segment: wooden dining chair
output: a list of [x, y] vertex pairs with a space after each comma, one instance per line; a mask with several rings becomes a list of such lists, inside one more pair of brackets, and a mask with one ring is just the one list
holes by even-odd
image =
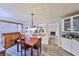
[[21, 45], [21, 57], [23, 54], [22, 53], [24, 49], [25, 55], [26, 57], [26, 49], [27, 51], [30, 47], [30, 46], [25, 44], [25, 40], [21, 39], [20, 43]]
[[[28, 49], [32, 47], [30, 46], [25, 44], [25, 40], [21, 39], [21, 56], [24, 49], [25, 53], [25, 57], [26, 55], [26, 50], [28, 50]], [[39, 57], [39, 51], [40, 45], [40, 41], [37, 42], [39, 43], [36, 43], [33, 47], [33, 49], [37, 50], [37, 54]], [[38, 39], [36, 37], [32, 37], [32, 39]], [[32, 50], [31, 53], [33, 52]]]
[[[19, 52], [19, 47], [21, 48], [20, 46], [21, 46], [21, 40], [24, 40], [26, 36], [25, 36], [25, 34], [22, 34], [20, 32], [19, 37], [17, 39], [16, 43], [17, 43], [17, 52]], [[19, 46], [20, 45], [20, 46]]]
[[[35, 44], [33, 48], [33, 49], [37, 50], [37, 54], [39, 57], [39, 53], [41, 52], [41, 40], [34, 36], [34, 37], [31, 38], [34, 39], [38, 39], [38, 43]], [[40, 50], [40, 52], [38, 51]]]
[[35, 45], [33, 48], [33, 49], [37, 50], [37, 54], [39, 57], [39, 42], [36, 44]]

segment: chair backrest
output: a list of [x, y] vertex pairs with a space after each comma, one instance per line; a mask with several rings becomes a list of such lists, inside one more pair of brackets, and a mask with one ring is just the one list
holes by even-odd
[[25, 34], [21, 34], [21, 39], [26, 39], [26, 35]]
[[25, 40], [23, 39], [20, 40], [21, 47], [24, 47], [25, 45]]
[[37, 36], [33, 36], [30, 38], [34, 39], [37, 39]]
[[23, 49], [27, 49], [31, 47], [30, 46], [25, 44], [25, 40], [21, 39], [20, 43], [21, 45], [22, 50]]

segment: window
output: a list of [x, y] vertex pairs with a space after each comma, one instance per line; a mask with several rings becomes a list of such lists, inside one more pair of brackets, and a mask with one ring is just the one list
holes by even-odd
[[2, 38], [2, 33], [7, 33], [14, 32], [18, 32], [22, 33], [22, 25], [20, 24], [10, 23], [4, 22], [0, 22], [0, 45], [4, 44], [3, 43], [3, 38], [2, 40], [3, 36]]

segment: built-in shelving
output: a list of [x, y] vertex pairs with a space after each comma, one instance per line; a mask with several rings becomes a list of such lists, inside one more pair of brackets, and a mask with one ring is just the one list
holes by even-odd
[[68, 18], [64, 19], [64, 31], [65, 31], [78, 32], [79, 30], [79, 15], [76, 16], [75, 14], [74, 16], [72, 16]]
[[64, 19], [62, 23], [62, 34], [61, 37], [62, 35], [61, 41], [62, 39], [61, 43], [61, 47], [65, 50], [74, 55], [79, 56], [79, 46], [78, 48], [79, 44], [79, 13], [78, 15], [74, 15], [70, 17]]

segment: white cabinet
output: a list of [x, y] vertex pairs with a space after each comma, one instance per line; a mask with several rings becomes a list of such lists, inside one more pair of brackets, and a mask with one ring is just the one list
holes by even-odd
[[[74, 38], [78, 38], [78, 37], [76, 37], [76, 35], [79, 36], [79, 14], [78, 15], [75, 15], [64, 19], [62, 23], [62, 35], [64, 31], [65, 33], [68, 33], [68, 34], [66, 34], [68, 36], [68, 38], [61, 38], [62, 39], [62, 47], [65, 50], [73, 54], [73, 55], [79, 56], [79, 41], [77, 39], [68, 39], [69, 38], [69, 36], [74, 37]], [[71, 33], [70, 35], [69, 33]], [[74, 33], [76, 33], [75, 35]], [[73, 35], [74, 34], [74, 35]]]
[[71, 39], [66, 38], [62, 38], [62, 48], [67, 51], [71, 53], [71, 46], [72, 42]]
[[62, 38], [62, 48], [72, 54], [76, 56], [79, 56], [79, 41], [78, 41], [75, 39]]
[[72, 39], [72, 54], [77, 55], [75, 56], [79, 56], [79, 41], [78, 41], [74, 39]]

